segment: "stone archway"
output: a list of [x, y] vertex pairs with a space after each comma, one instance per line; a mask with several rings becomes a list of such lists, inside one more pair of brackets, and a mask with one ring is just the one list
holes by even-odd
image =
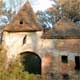
[[21, 53], [21, 62], [24, 67], [24, 71], [28, 71], [30, 73], [37, 74], [41, 74], [41, 59], [38, 55], [33, 52], [25, 52]]

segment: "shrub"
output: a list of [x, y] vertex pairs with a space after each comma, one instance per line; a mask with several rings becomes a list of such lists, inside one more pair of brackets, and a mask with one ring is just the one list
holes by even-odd
[[11, 63], [8, 68], [7, 70], [5, 67], [6, 66], [5, 61], [7, 60], [6, 57], [6, 51], [1, 48], [0, 49], [0, 80], [40, 80], [40, 75], [30, 74], [27, 72], [23, 71], [24, 67], [21, 65], [20, 60], [19, 58]]

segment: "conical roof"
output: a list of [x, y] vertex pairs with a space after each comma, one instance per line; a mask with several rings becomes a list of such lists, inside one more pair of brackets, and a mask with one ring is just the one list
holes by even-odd
[[18, 32], [31, 31], [38, 31], [42, 30], [40, 26], [39, 25], [36, 15], [35, 15], [29, 2], [28, 0], [20, 10], [16, 16], [14, 17], [10, 23], [10, 24], [7, 25], [4, 29], [4, 31], [14, 32]]
[[52, 39], [57, 38], [57, 39], [61, 39], [64, 38], [62, 39], [71, 38], [80, 38], [80, 27], [78, 27], [75, 23], [68, 19], [64, 17], [65, 18], [60, 19], [53, 27], [52, 29], [47, 32], [43, 34], [42, 38]]

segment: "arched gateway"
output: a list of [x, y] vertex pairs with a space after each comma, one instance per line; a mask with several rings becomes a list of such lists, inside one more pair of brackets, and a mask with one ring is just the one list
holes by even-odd
[[41, 59], [38, 55], [33, 52], [24, 52], [22, 53], [21, 54], [21, 63], [22, 63], [24, 67], [24, 71], [28, 71], [30, 73], [37, 74], [41, 74]]

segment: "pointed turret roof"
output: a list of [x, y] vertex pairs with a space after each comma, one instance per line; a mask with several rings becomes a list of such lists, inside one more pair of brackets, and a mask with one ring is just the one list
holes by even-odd
[[14, 32], [18, 32], [31, 31], [38, 31], [42, 30], [38, 22], [36, 15], [35, 15], [31, 6], [29, 2], [30, 1], [27, 1], [17, 14], [15, 17], [14, 15], [14, 17], [10, 23], [10, 24], [7, 25], [4, 29], [4, 31]]
[[56, 39], [61, 39], [64, 38], [62, 39], [71, 38], [80, 38], [80, 27], [78, 27], [75, 23], [68, 19], [68, 18], [65, 17], [61, 19], [53, 26], [53, 28], [47, 32], [43, 34], [42, 38], [53, 39], [58, 38]]

